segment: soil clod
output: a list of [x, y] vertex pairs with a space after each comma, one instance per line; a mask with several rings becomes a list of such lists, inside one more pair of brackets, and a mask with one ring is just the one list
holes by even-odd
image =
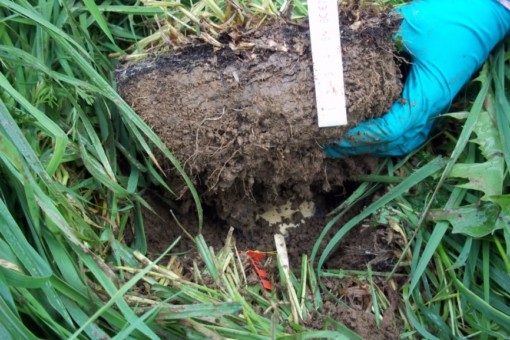
[[[205, 204], [213, 207], [219, 217], [230, 225], [240, 229], [253, 228], [257, 215], [276, 205], [280, 205], [290, 200], [301, 202], [311, 199], [316, 191], [327, 191], [342, 185], [343, 179], [373, 169], [374, 160], [364, 157], [335, 160], [326, 160], [320, 146], [339, 139], [346, 130], [361, 121], [383, 114], [401, 94], [401, 74], [395, 60], [395, 48], [392, 39], [399, 21], [370, 7], [341, 10], [343, 59], [349, 127], [319, 129], [317, 125], [312, 64], [308, 28], [300, 25], [293, 25], [276, 22], [261, 28], [252, 34], [237, 34], [234, 40], [227, 33], [221, 40], [225, 47], [220, 49], [207, 45], [188, 46], [173, 54], [155, 57], [140, 62], [124, 65], [117, 73], [118, 90], [125, 99], [162, 139], [191, 176]], [[168, 165], [171, 188], [178, 192], [184, 207], [190, 198], [187, 188]]]

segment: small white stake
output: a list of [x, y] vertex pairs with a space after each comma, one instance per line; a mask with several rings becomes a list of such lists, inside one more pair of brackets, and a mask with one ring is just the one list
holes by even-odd
[[[298, 300], [296, 291], [294, 287], [290, 278], [290, 263], [284, 237], [280, 234], [275, 234], [274, 237], [277, 252], [281, 267], [284, 277], [284, 281], [286, 286], [292, 314], [294, 322], [299, 323], [299, 321], [303, 320], [303, 314], [300, 308], [299, 300]], [[304, 285], [307, 283], [301, 283]]]
[[318, 116], [318, 123], [319, 127], [327, 127], [343, 125], [347, 125], [347, 119], [343, 70], [337, 0], [308, 0], [308, 6], [310, 33], [313, 63], [317, 112]]

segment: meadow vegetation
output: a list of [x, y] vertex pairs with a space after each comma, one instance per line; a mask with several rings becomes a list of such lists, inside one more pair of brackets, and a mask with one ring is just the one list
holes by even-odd
[[[141, 208], [149, 208], [141, 195], [147, 187], [159, 185], [171, 193], [153, 153], [163, 152], [187, 182], [194, 196], [200, 226], [203, 212], [193, 185], [165, 145], [116, 92], [112, 74], [118, 60], [133, 60], [158, 51], [172, 50], [172, 43], [182, 43], [197, 36], [213, 45], [218, 35], [232, 25], [255, 27], [261, 19], [284, 12], [293, 21], [306, 16], [306, 2], [279, 0], [184, 1], [0, 0], [0, 337], [5, 338], [95, 338], [222, 337], [259, 339], [287, 337], [296, 332], [302, 338], [355, 338], [348, 328], [331, 320], [328, 330], [310, 330], [300, 321], [321, 304], [321, 293], [327, 293], [321, 279], [354, 275], [371, 286], [374, 319], [379, 324], [389, 303], [373, 276], [391, 277], [392, 273], [374, 273], [368, 264], [366, 271], [354, 273], [323, 268], [335, 245], [352, 229], [367, 221], [392, 228], [407, 241], [395, 270], [409, 274], [402, 288], [399, 309], [404, 338], [507, 338], [510, 334], [510, 203], [508, 170], [510, 163], [510, 39], [497, 46], [475, 80], [461, 93], [448, 115], [448, 121], [425, 145], [406, 157], [383, 160], [376, 174], [359, 177], [359, 187], [333, 213], [324, 230], [339, 229], [324, 251], [315, 250], [304, 259], [298, 271], [289, 273], [280, 264], [281, 292], [269, 294], [247, 286], [240, 257], [228, 238], [224, 249], [213, 252], [200, 235], [194, 238], [203, 263], [196, 266], [193, 279], [180, 275], [178, 256], [169, 257], [171, 261], [145, 257], [147, 250]], [[385, 193], [342, 227], [334, 224], [352, 206], [383, 189]], [[134, 244], [124, 243], [125, 230], [132, 229]], [[397, 4], [403, 1], [373, 1], [378, 5]]]

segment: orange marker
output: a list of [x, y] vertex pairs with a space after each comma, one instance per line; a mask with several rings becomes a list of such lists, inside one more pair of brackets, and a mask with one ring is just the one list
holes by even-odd
[[268, 290], [272, 290], [272, 285], [270, 281], [268, 280], [268, 276], [267, 272], [259, 267], [260, 266], [260, 262], [266, 255], [265, 253], [257, 251], [246, 251], [245, 253], [250, 259], [250, 261], [254, 269], [260, 280], [263, 287]]

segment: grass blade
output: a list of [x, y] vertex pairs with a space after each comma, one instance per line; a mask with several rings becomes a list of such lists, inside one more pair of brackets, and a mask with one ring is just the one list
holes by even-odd
[[0, 336], [4, 339], [38, 339], [21, 321], [18, 315], [15, 315], [9, 306], [5, 302], [3, 298], [0, 298]]
[[218, 268], [214, 260], [214, 257], [206, 243], [204, 238], [202, 234], [195, 237], [195, 243], [197, 247], [198, 251], [205, 263], [207, 269], [209, 273], [215, 282], [219, 281], [218, 280], [219, 276]]
[[321, 272], [321, 269], [326, 260], [336, 247], [338, 243], [343, 237], [349, 231], [362, 221], [373, 213], [378, 209], [382, 207], [401, 195], [412, 187], [417, 183], [443, 169], [446, 163], [442, 158], [437, 158], [416, 171], [415, 173], [408, 177], [388, 193], [369, 206], [361, 213], [345, 224], [334, 236], [327, 245], [320, 257], [318, 263], [319, 277]]
[[108, 27], [108, 25], [104, 17], [96, 4], [94, 0], [83, 0], [87, 8], [90, 12], [92, 16], [97, 23], [105, 34], [110, 40], [115, 46], [117, 44], [116, 43]]
[[192, 318], [217, 318], [224, 315], [238, 313], [242, 310], [242, 306], [237, 302], [225, 302], [227, 303], [213, 304], [203, 304], [181, 305], [174, 306], [166, 305], [162, 305], [158, 314], [158, 320], [174, 320]]

